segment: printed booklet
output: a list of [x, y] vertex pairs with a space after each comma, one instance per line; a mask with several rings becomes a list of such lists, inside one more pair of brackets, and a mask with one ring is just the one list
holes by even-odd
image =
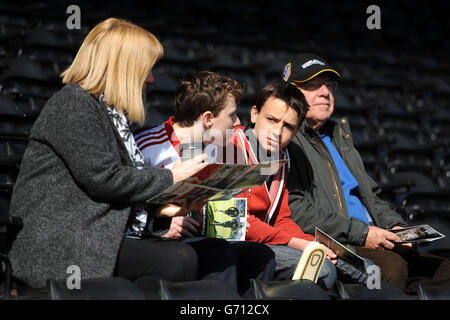
[[365, 263], [364, 259], [348, 248], [324, 232], [320, 229], [316, 227], [315, 230], [315, 241], [316, 241], [324, 245], [330, 249], [341, 259], [352, 265], [362, 272], [366, 272]]
[[233, 198], [228, 200], [224, 200], [208, 201], [200, 211], [193, 211], [188, 216], [198, 221], [200, 225], [195, 236], [213, 237], [222, 238], [231, 241], [244, 241], [246, 232], [247, 222], [247, 198]]
[[189, 203], [195, 200], [202, 202], [208, 200], [228, 200], [241, 193], [246, 189], [262, 185], [270, 176], [275, 174], [288, 160], [276, 160], [257, 164], [235, 164], [213, 163], [210, 164], [193, 176], [185, 180], [181, 181], [170, 187], [160, 194], [148, 200], [146, 202], [159, 204], [180, 203], [185, 200]]
[[247, 218], [247, 198], [232, 198], [234, 199], [226, 200], [210, 201], [203, 207], [203, 219], [201, 223], [204, 227], [204, 236], [209, 237], [222, 238], [231, 241], [245, 241]]
[[394, 233], [403, 240], [395, 243], [402, 243], [415, 242], [417, 243], [434, 241], [445, 237], [446, 236], [437, 231], [429, 225], [417, 225], [419, 226], [407, 227], [403, 229], [392, 230], [394, 229], [387, 230]]

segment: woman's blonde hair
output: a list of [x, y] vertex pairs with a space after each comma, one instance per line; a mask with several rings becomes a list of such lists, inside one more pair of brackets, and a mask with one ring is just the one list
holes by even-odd
[[98, 24], [92, 29], [84, 40], [73, 62], [61, 75], [64, 83], [76, 83], [90, 93], [98, 96], [103, 93], [107, 105], [112, 106], [119, 111], [125, 111], [130, 122], [144, 123], [145, 113], [142, 97], [144, 81], [154, 65], [163, 55], [163, 47], [156, 37], [148, 31], [136, 25], [124, 20], [115, 18], [110, 18]]

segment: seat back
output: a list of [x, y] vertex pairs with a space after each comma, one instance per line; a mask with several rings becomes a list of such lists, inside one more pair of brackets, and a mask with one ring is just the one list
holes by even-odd
[[336, 283], [340, 298], [346, 300], [346, 299], [355, 300], [409, 300], [408, 296], [402, 290], [395, 286], [389, 283], [385, 282], [381, 282], [380, 289], [369, 289], [366, 285], [357, 283], [345, 283], [338, 280]]
[[193, 281], [173, 282], [160, 279], [160, 292], [162, 300], [241, 300], [240, 295], [225, 282], [220, 280], [212, 279], [208, 279]]
[[259, 300], [331, 300], [330, 296], [326, 292], [326, 291], [312, 281], [303, 279], [299, 280], [273, 281], [260, 281], [255, 279], [251, 279], [251, 292], [254, 299]]
[[450, 286], [448, 285], [432, 284], [428, 284], [418, 283], [417, 287], [418, 297], [421, 300], [450, 300]]
[[65, 281], [60, 279], [60, 281], [52, 279], [47, 280], [47, 284], [48, 298], [51, 300], [145, 300], [145, 298], [141, 291], [130, 281], [126, 279], [117, 277], [113, 277], [111, 278], [93, 279], [81, 280], [81, 289], [69, 289]]

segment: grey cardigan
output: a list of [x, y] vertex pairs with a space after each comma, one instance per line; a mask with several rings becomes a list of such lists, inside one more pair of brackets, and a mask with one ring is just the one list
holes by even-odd
[[71, 275], [66, 269], [73, 264], [81, 269], [81, 280], [89, 278], [106, 277], [113, 275], [117, 257], [132, 206], [143, 203], [173, 184], [173, 177], [170, 170], [147, 167], [141, 170], [134, 169], [127, 151], [117, 131], [108, 116], [104, 105], [100, 104], [96, 98], [75, 84], [65, 86], [50, 98], [33, 126], [12, 196], [10, 208], [10, 215], [22, 217], [25, 225], [14, 243], [9, 255], [12, 263], [14, 275], [34, 287], [43, 287], [47, 278], [66, 279]]

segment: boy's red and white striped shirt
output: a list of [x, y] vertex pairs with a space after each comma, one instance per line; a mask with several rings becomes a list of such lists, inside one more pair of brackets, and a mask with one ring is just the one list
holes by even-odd
[[141, 132], [135, 135], [134, 137], [138, 147], [141, 151], [147, 164], [153, 167], [167, 168], [171, 168], [176, 161], [180, 159], [178, 147], [179, 145], [179, 141], [173, 129], [173, 121], [174, 117], [171, 117], [165, 122], [153, 128]]

